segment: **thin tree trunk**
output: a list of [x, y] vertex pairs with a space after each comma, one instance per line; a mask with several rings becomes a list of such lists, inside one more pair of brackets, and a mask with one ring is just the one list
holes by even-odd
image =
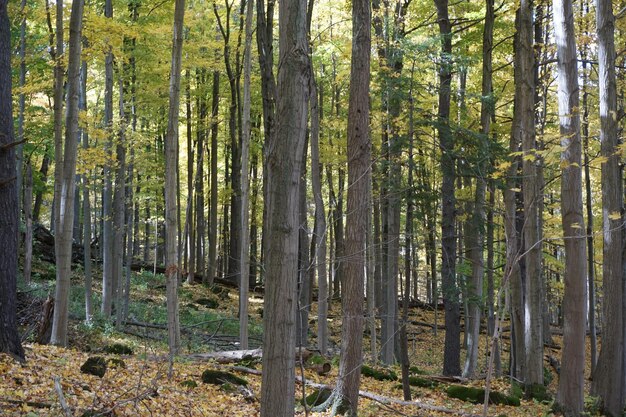
[[124, 101], [123, 75], [120, 75], [118, 83], [119, 85], [119, 111], [120, 125], [116, 150], [116, 158], [115, 191], [113, 204], [114, 212], [114, 246], [113, 251], [114, 291], [114, 298], [116, 318], [116, 328], [121, 329], [123, 317], [122, 300], [124, 282], [123, 275], [124, 255], [125, 251], [124, 238], [127, 231], [126, 212], [126, 162], [125, 127], [126, 121]]
[[315, 259], [311, 259], [317, 269], [318, 287], [318, 313], [317, 336], [318, 348], [323, 355], [328, 351], [328, 328], [327, 324], [328, 306], [328, 288], [326, 260], [327, 252], [327, 225], [321, 185], [321, 165], [319, 159], [320, 122], [321, 110], [314, 70], [310, 61], [311, 71], [310, 114], [311, 170], [311, 181], [315, 206], [314, 238], [317, 243], [317, 249]]
[[80, 75], [83, 8], [83, 0], [74, 0], [72, 4], [72, 11], [70, 21], [69, 53], [68, 60], [68, 104], [66, 118], [66, 137], [62, 164], [63, 168], [62, 182], [58, 188], [62, 190], [57, 201], [60, 206], [55, 242], [56, 262], [57, 269], [54, 312], [51, 339], [52, 344], [66, 346], [69, 314], [69, 296], [71, 272], [72, 240], [76, 170], [77, 146], [79, 131], [78, 121], [79, 109]]
[[183, 31], [183, 23], [185, 7], [185, 0], [176, 0], [175, 6], [171, 68], [170, 75], [168, 123], [165, 154], [166, 180], [165, 188], [166, 220], [166, 280], [168, 327], [168, 341], [170, 360], [170, 375], [172, 366], [173, 357], [179, 353], [180, 345], [180, 333], [178, 297], [177, 289], [180, 272], [177, 242], [178, 231], [176, 194], [177, 180], [178, 128], [180, 93], [180, 84], [182, 61]]
[[[90, 172], [82, 174], [83, 196], [83, 244], [84, 264], [85, 286], [85, 319], [86, 323], [90, 323], [93, 315], [92, 276], [91, 251], [92, 222], [91, 221], [91, 206], [89, 189], [90, 185], [89, 178]], [[79, 100], [79, 107], [81, 111], [87, 111], [86, 92], [87, 64], [84, 60], [81, 65], [81, 90]], [[83, 150], [89, 148], [89, 138], [87, 130], [81, 130]]]
[[218, 221], [217, 217], [218, 207], [218, 139], [218, 122], [219, 100], [219, 83], [220, 75], [219, 71], [213, 71], [212, 90], [211, 115], [211, 139], [210, 194], [209, 227], [208, 273], [207, 276], [207, 284], [212, 285], [218, 272], [217, 267], [217, 239]]
[[[113, 134], [112, 130], [113, 116], [113, 57], [110, 45], [105, 57], [105, 73], [104, 126], [107, 132], [107, 138], [105, 144], [105, 151], [107, 155], [107, 161], [104, 166], [103, 215], [102, 248], [103, 252], [103, 260], [102, 267], [103, 271], [102, 288], [102, 297], [101, 312], [106, 319], [111, 316], [115, 288], [114, 275], [113, 246], [114, 248], [113, 211], [112, 205], [113, 193], [112, 177], [110, 162], [112, 158]], [[105, 18], [112, 19], [113, 13], [112, 0], [106, 0], [105, 5]]]
[[240, 272], [239, 289], [240, 349], [248, 349], [248, 302], [250, 259], [249, 232], [249, 190], [250, 186], [248, 174], [249, 166], [249, 156], [251, 136], [251, 75], [252, 65], [251, 60], [252, 50], [252, 28], [254, 5], [254, 0], [246, 0], [245, 35], [243, 73], [244, 71], [242, 130], [241, 160], [241, 241], [239, 258], [240, 264], [239, 268]]
[[29, 162], [26, 166], [26, 174], [24, 186], [24, 200], [23, 204], [25, 223], [24, 255], [23, 279], [25, 284], [30, 285], [31, 280], [33, 253], [33, 230], [32, 207], [33, 188], [32, 167]]

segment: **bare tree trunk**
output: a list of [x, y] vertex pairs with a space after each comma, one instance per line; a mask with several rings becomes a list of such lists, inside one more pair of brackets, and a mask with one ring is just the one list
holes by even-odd
[[[112, 127], [113, 119], [113, 57], [110, 45], [105, 57], [105, 71], [104, 126], [108, 134], [105, 145], [105, 151], [107, 155], [107, 161], [104, 165], [104, 187], [102, 199], [103, 201], [103, 219], [102, 242], [103, 259], [102, 266], [103, 271], [102, 286], [102, 297], [101, 312], [106, 319], [111, 316], [115, 289], [113, 252], [114, 242], [113, 217], [113, 189], [111, 168], [113, 137]], [[112, 0], [105, 0], [105, 17], [109, 19], [113, 18], [113, 11]]]
[[317, 85], [312, 65], [310, 61], [311, 69], [311, 89], [310, 93], [311, 123], [310, 131], [311, 155], [311, 181], [315, 205], [315, 216], [314, 237], [317, 243], [317, 249], [315, 259], [311, 259], [317, 269], [318, 289], [318, 314], [317, 337], [318, 348], [323, 355], [328, 351], [328, 328], [327, 324], [328, 306], [328, 287], [326, 262], [327, 250], [327, 226], [321, 184], [321, 166], [319, 159], [320, 115], [320, 105], [317, 94], [318, 94]]
[[114, 298], [116, 318], [116, 326], [119, 330], [122, 324], [123, 316], [122, 299], [124, 282], [123, 275], [124, 255], [125, 251], [124, 238], [127, 230], [126, 213], [126, 155], [125, 140], [126, 118], [125, 114], [123, 80], [124, 75], [120, 74], [118, 81], [119, 87], [119, 111], [120, 125], [116, 150], [116, 164], [114, 204], [114, 246], [113, 250], [114, 290]]
[[371, 166], [371, 140], [369, 134], [369, 98], [371, 43], [371, 12], [369, 0], [354, 0], [352, 4], [352, 50], [350, 84], [350, 97], [348, 113], [348, 183], [345, 256], [342, 278], [342, 305], [343, 309], [341, 354], [339, 367], [338, 396], [336, 403], [343, 402], [348, 408], [348, 415], [357, 416], [360, 378], [360, 370], [363, 354], [362, 350], [363, 328], [363, 302], [365, 277], [366, 241], [368, 220]]
[[248, 349], [248, 300], [250, 263], [249, 228], [249, 191], [250, 187], [248, 174], [249, 166], [249, 157], [251, 134], [251, 74], [252, 66], [251, 62], [252, 46], [252, 24], [254, 17], [254, 0], [246, 0], [245, 35], [243, 73], [244, 71], [242, 130], [241, 164], [241, 241], [239, 258], [240, 264], [239, 295], [240, 343], [240, 349]]
[[[25, 108], [25, 94], [22, 88], [25, 86], [26, 74], [25, 49], [26, 45], [26, 0], [21, 0], [20, 9], [21, 14], [19, 50], [20, 63], [19, 72], [19, 82], [20, 92], [18, 98], [18, 124], [17, 140], [22, 141], [25, 139], [24, 134]], [[24, 163], [23, 148], [23, 144], [19, 143], [16, 148], [16, 184], [18, 196], [17, 209], [19, 221], [22, 209], [23, 185], [24, 180], [23, 175]], [[32, 168], [29, 163], [31, 179], [31, 188], [32, 186]], [[32, 213], [32, 200], [29, 204]], [[26, 216], [24, 212], [24, 220], [27, 221]], [[18, 242], [18, 252], [19, 250], [20, 242]], [[31, 200], [32, 198], [32, 187], [31, 189]]]
[[296, 285], [298, 246], [298, 199], [300, 166], [306, 134], [309, 82], [308, 48], [306, 20], [306, 0], [287, 0], [279, 3], [279, 59], [278, 90], [282, 92], [278, 98], [276, 131], [270, 136], [267, 148], [268, 188], [268, 236], [265, 261], [266, 267], [264, 321], [264, 337], [263, 374], [261, 390], [261, 417], [291, 416], [294, 412], [295, 384], [295, 328], [297, 289]]
[[2, 225], [0, 229], [0, 247], [4, 248], [4, 252], [0, 259], [0, 286], [3, 290], [0, 294], [0, 352], [7, 353], [23, 361], [25, 357], [18, 332], [16, 313], [18, 254], [19, 218], [17, 209], [18, 205], [17, 183], [15, 182], [16, 170], [16, 156], [13, 144], [15, 142], [13, 120], [11, 50], [11, 28], [7, 8], [8, 0], [0, 0], [0, 145], [4, 148], [0, 153], [0, 221]]
[[218, 272], [217, 267], [217, 239], [218, 221], [217, 217], [218, 205], [218, 177], [217, 173], [218, 165], [218, 121], [219, 99], [219, 71], [213, 71], [212, 90], [211, 115], [211, 139], [210, 194], [209, 227], [208, 273], [207, 282], [211, 286]]
[[624, 349], [624, 312], [623, 287], [624, 213], [621, 155], [617, 150], [620, 144], [618, 130], [615, 62], [616, 56], [614, 40], [615, 20], [612, 10], [612, 1], [596, 0], [596, 21], [598, 40], [600, 114], [601, 130], [600, 128], [601, 154], [606, 160], [602, 166], [601, 181], [602, 185], [603, 227], [603, 290], [604, 296], [603, 309], [604, 317], [601, 350], [593, 377], [591, 392], [601, 398], [604, 412], [614, 417], [621, 415], [624, 405], [625, 376]]
[[31, 281], [33, 250], [33, 228], [32, 207], [33, 189], [32, 168], [30, 161], [26, 166], [26, 174], [24, 186], [24, 201], [23, 206], [24, 210], [25, 226], [24, 253], [24, 260], [23, 275], [24, 283], [28, 285]]
[[63, 170], [62, 182], [59, 187], [61, 193], [57, 201], [60, 206], [55, 243], [56, 261], [56, 281], [55, 300], [51, 340], [52, 344], [63, 346], [67, 345], [67, 335], [69, 312], [69, 296], [71, 272], [72, 239], [74, 208], [74, 198], [76, 174], [77, 145], [79, 133], [78, 121], [79, 109], [78, 103], [79, 99], [82, 31], [83, 8], [84, 4], [83, 0], [74, 0], [72, 4], [72, 11], [70, 21], [69, 53], [68, 60], [68, 104], [66, 118], [66, 135], [63, 159]]
[[454, 141], [449, 127], [451, 70], [449, 61], [452, 49], [451, 38], [451, 29], [448, 11], [448, 0], [435, 0], [442, 45], [441, 60], [439, 67], [439, 85], [438, 130], [441, 153], [442, 185], [441, 189], [442, 201], [442, 290], [444, 302], [446, 331], [444, 349], [444, 360], [443, 371], [444, 375], [457, 375], [461, 374], [460, 363], [460, 326], [459, 297], [456, 279], [456, 249], [455, 222], [455, 170]]
[[177, 183], [178, 128], [180, 93], [180, 84], [182, 61], [183, 33], [183, 25], [185, 6], [185, 0], [176, 0], [174, 20], [172, 54], [169, 91], [169, 103], [167, 137], [165, 143], [165, 159], [166, 175], [165, 194], [166, 214], [165, 218], [166, 224], [166, 281], [168, 324], [168, 342], [170, 358], [170, 375], [173, 357], [179, 353], [180, 345], [180, 331], [177, 288], [180, 273], [177, 240], [178, 233], [176, 191]]
[[561, 143], [562, 148], [561, 159], [562, 174], [561, 183], [561, 210], [565, 250], [565, 290], [563, 299], [564, 325], [562, 364], [556, 402], [566, 416], [578, 416], [583, 409], [584, 391], [586, 297], [586, 245], [582, 197], [580, 123], [579, 114], [579, 93], [576, 46], [572, 5], [571, 0], [553, 0], [554, 8], [553, 12], [558, 63], [558, 89]]
[[542, 308], [543, 304], [542, 287], [542, 248], [539, 227], [539, 200], [542, 196], [537, 175], [537, 166], [539, 159], [535, 137], [535, 122], [534, 103], [535, 95], [533, 33], [533, 8], [530, 1], [524, 0], [520, 4], [517, 17], [518, 27], [516, 49], [516, 74], [520, 74], [516, 81], [515, 110], [514, 115], [516, 130], [519, 135], [524, 155], [522, 159], [522, 184], [524, 208], [524, 223], [523, 227], [524, 253], [526, 272], [523, 289], [525, 318], [524, 326], [525, 364], [524, 385], [531, 386], [536, 384], [543, 385], [543, 327]]
[[[90, 184], [89, 179], [90, 172], [82, 174], [83, 196], [83, 242], [84, 264], [85, 286], [85, 322], [90, 323], [92, 319], [93, 313], [92, 278], [91, 249], [92, 224], [91, 219], [91, 206], [89, 188]], [[87, 64], [84, 60], [81, 65], [81, 88], [79, 100], [79, 108], [82, 112], [87, 110], [86, 94]], [[83, 149], [89, 149], [89, 138], [87, 130], [81, 130]]]
[[56, 40], [56, 46], [53, 58], [55, 62], [54, 73], [54, 136], [55, 154], [54, 177], [54, 194], [51, 221], [51, 231], [55, 231], [56, 224], [58, 223], [60, 214], [58, 201], [60, 197], [61, 191], [60, 187], [62, 182], [63, 156], [63, 95], [64, 71], [63, 62], [64, 46], [63, 21], [64, 7], [63, 2], [57, 2], [56, 7], [56, 28], [55, 32]]
[[194, 211], [199, 210], [194, 204], [194, 179], [193, 166], [194, 154], [192, 136], [192, 120], [191, 101], [190, 70], [186, 68], [186, 77], [185, 100], [187, 129], [186, 133], [187, 139], [187, 187], [188, 191], [187, 200], [187, 207], [185, 219], [185, 240], [186, 244], [185, 259], [189, 259], [185, 264], [187, 271], [187, 275], [186, 280], [187, 284], [193, 284], [195, 279], [196, 229], [194, 222]]
[[299, 224], [298, 231], [299, 236], [298, 251], [298, 301], [296, 325], [296, 340], [297, 346], [307, 346], [308, 338], [310, 302], [311, 284], [309, 278], [309, 270], [310, 266], [309, 257], [309, 253], [310, 245], [308, 237], [307, 214], [307, 176], [306, 167], [307, 163], [308, 135], [305, 139], [304, 149], [300, 169], [300, 179], [298, 201]]

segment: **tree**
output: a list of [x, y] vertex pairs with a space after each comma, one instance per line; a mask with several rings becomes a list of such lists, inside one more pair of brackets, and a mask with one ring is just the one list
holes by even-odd
[[16, 159], [13, 120], [11, 51], [11, 39], [10, 24], [7, 9], [8, 0], [0, 0], [0, 245], [4, 252], [0, 259], [0, 286], [2, 290], [0, 297], [0, 352], [8, 353], [22, 361], [25, 357], [18, 332], [16, 316], [16, 290], [18, 254], [18, 196], [16, 178]]
[[565, 250], [565, 291], [563, 301], [564, 326], [562, 364], [556, 403], [566, 416], [578, 416], [583, 409], [584, 391], [586, 296], [586, 244], [583, 214], [582, 193], [579, 94], [576, 45], [572, 5], [570, 0], [553, 0], [554, 8], [553, 12], [558, 63], [558, 93], [561, 145], [562, 149], [561, 158], [562, 175], [561, 184], [561, 211]]
[[455, 196], [455, 169], [454, 140], [449, 126], [450, 106], [451, 68], [452, 39], [447, 0], [435, 0], [441, 41], [441, 50], [439, 66], [439, 98], [437, 118], [437, 127], [441, 152], [442, 186], [441, 185], [442, 207], [441, 227], [442, 231], [442, 265], [441, 269], [443, 298], [444, 302], [446, 331], [445, 337], [443, 375], [457, 375], [461, 374], [460, 363], [460, 313], [456, 280], [456, 273]]
[[494, 0], [486, 0], [485, 22], [483, 31], [482, 58], [482, 93], [480, 114], [481, 126], [481, 138], [479, 144], [479, 157], [482, 162], [478, 163], [474, 203], [474, 211], [469, 226], [471, 230], [470, 249], [470, 258], [472, 269], [471, 289], [472, 293], [470, 300], [469, 317], [467, 328], [468, 336], [468, 352], [462, 376], [473, 377], [478, 361], [478, 350], [480, 331], [481, 314], [483, 307], [482, 297], [483, 293], [483, 276], [485, 272], [483, 250], [484, 243], [485, 207], [485, 202], [487, 170], [487, 164], [490, 141], [490, 128], [495, 106], [493, 102], [492, 77], [493, 30], [494, 20]]
[[177, 242], [178, 234], [177, 204], [178, 168], [177, 164], [178, 144], [178, 129], [180, 94], [180, 85], [182, 61], [183, 33], [183, 26], [185, 6], [185, 0], [176, 0], [175, 7], [170, 75], [169, 92], [169, 104], [167, 134], [165, 142], [165, 168], [166, 180], [165, 184], [166, 256], [166, 280], [168, 331], [168, 342], [171, 366], [174, 355], [178, 354], [180, 347], [180, 330], [178, 306], [178, 282], [180, 273], [179, 262], [179, 255]]
[[292, 416], [294, 411], [295, 373], [294, 367], [297, 295], [298, 257], [298, 199], [301, 159], [303, 155], [306, 131], [309, 88], [309, 77], [306, 0], [286, 0], [279, 3], [279, 67], [277, 89], [282, 92], [278, 97], [276, 113], [276, 129], [267, 140], [267, 222], [267, 244], [265, 260], [266, 282], [264, 305], [263, 370], [261, 393], [261, 417]]
[[601, 398], [604, 411], [607, 415], [615, 417], [621, 415], [624, 405], [624, 343], [623, 256], [624, 243], [623, 214], [624, 209], [621, 165], [621, 155], [617, 150], [619, 143], [617, 116], [617, 109], [615, 61], [616, 54], [614, 41], [615, 21], [610, 0], [596, 0], [596, 21], [598, 40], [600, 115], [600, 130], [601, 154], [605, 161], [602, 166], [601, 179], [602, 186], [603, 226], [603, 265], [604, 319], [601, 350], [593, 377], [591, 392]]
[[62, 161], [57, 160], [55, 164], [60, 164], [62, 172], [60, 187], [54, 187], [60, 190], [57, 201], [59, 214], [56, 229], [55, 247], [56, 257], [56, 279], [55, 300], [51, 339], [51, 343], [62, 346], [66, 346], [69, 314], [69, 296], [71, 272], [72, 244], [72, 238], [74, 219], [74, 207], [77, 151], [79, 132], [78, 120], [79, 110], [80, 76], [82, 36], [82, 25], [84, 0], [73, 0], [70, 21], [70, 30], [67, 78], [67, 91], [66, 134]]
[[348, 113], [348, 183], [344, 270], [342, 276], [342, 331], [337, 403], [341, 402], [348, 407], [348, 415], [357, 416], [360, 373], [363, 354], [362, 350], [363, 332], [363, 301], [365, 276], [366, 240], [368, 223], [371, 165], [371, 142], [369, 134], [369, 105], [371, 38], [371, 12], [369, 0], [353, 0], [352, 5], [352, 49], [350, 83], [350, 97]]
[[543, 384], [543, 379], [542, 280], [541, 246], [539, 226], [539, 201], [542, 197], [539, 188], [539, 179], [537, 175], [537, 166], [539, 160], [535, 138], [535, 122], [534, 105], [535, 93], [533, 35], [533, 8], [530, 1], [522, 0], [517, 13], [517, 29], [515, 51], [516, 66], [515, 70], [516, 78], [515, 105], [513, 134], [517, 136], [516, 142], [521, 144], [524, 155], [522, 159], [522, 183], [524, 216], [523, 233], [525, 268], [526, 273], [522, 289], [525, 315], [523, 332], [524, 356], [516, 359], [524, 362], [522, 377], [525, 385]]
[[240, 292], [240, 307], [239, 311], [240, 321], [240, 349], [248, 349], [248, 305], [250, 253], [248, 228], [249, 224], [249, 191], [248, 164], [251, 134], [251, 75], [252, 35], [252, 23], [254, 16], [254, 0], [247, 0], [246, 4], [244, 58], [243, 114], [241, 157], [241, 232], [241, 241], [239, 258], [240, 264], [239, 268], [240, 272], [239, 286]]
[[[113, 208], [113, 194], [112, 171], [111, 165], [112, 157], [113, 135], [112, 131], [113, 117], [113, 56], [110, 45], [108, 49], [105, 55], [105, 80], [104, 103], [104, 117], [103, 122], [108, 134], [105, 146], [105, 151], [107, 155], [107, 161], [104, 166], [104, 188], [102, 196], [103, 206], [102, 261], [103, 278], [102, 279], [102, 294], [101, 313], [107, 318], [111, 316], [115, 289], [114, 251]], [[106, 18], [113, 19], [113, 11], [112, 0], [106, 0], [104, 9]]]

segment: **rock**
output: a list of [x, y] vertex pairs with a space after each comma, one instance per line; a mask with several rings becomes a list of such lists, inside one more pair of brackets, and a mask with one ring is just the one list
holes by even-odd
[[204, 306], [211, 309], [215, 309], [219, 307], [219, 303], [217, 300], [210, 298], [201, 298], [195, 301], [196, 304]]
[[126, 345], [119, 343], [113, 343], [115, 344], [105, 346], [103, 350], [108, 353], [112, 354], [125, 355], [133, 355], [133, 352], [134, 353], [132, 348]]
[[106, 372], [107, 368], [107, 360], [103, 357], [98, 356], [94, 356], [88, 358], [86, 362], [82, 365], [80, 369], [82, 373], [94, 375], [102, 378]]
[[[477, 404], [483, 403], [485, 394], [485, 390], [483, 389], [458, 385], [450, 385], [446, 391], [447, 395], [452, 398], [456, 398], [465, 401]], [[498, 405], [520, 406], [520, 399], [516, 397], [511, 396], [495, 391], [491, 391], [489, 394], [489, 402]]]
[[384, 370], [377, 370], [371, 367], [366, 365], [362, 365], [361, 371], [361, 375], [373, 378], [380, 381], [384, 381], [386, 380], [390, 381], [394, 381], [398, 379], [396, 374], [392, 371]]
[[221, 371], [206, 369], [202, 374], [202, 383], [208, 384], [221, 385], [225, 383], [230, 383], [236, 385], [248, 386], [248, 381], [231, 373]]

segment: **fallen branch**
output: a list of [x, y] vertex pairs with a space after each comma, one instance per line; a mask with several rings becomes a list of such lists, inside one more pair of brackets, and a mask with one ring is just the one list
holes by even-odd
[[30, 407], [37, 408], [52, 408], [54, 404], [34, 401], [21, 400], [17, 400], [0, 397], [0, 402], [3, 403], [18, 405], [26, 405]]
[[[379, 395], [367, 391], [359, 390], [359, 396], [384, 404], [394, 404], [404, 406], [416, 407], [425, 410], [439, 412], [456, 415], [463, 417], [478, 417], [478, 415], [468, 413], [458, 410], [454, 410], [417, 401], [406, 401]], [[259, 376], [262, 375], [262, 371], [241, 366], [234, 366], [230, 367], [235, 371]], [[308, 380], [304, 383], [308, 386], [319, 389], [325, 389], [334, 390], [334, 387], [330, 385], [310, 382]], [[303, 381], [301, 377], [296, 376], [296, 381], [300, 383]]]
[[67, 403], [64, 397], [60, 380], [60, 377], [56, 376], [54, 378], [54, 384], [55, 390], [59, 399], [60, 404], [66, 416], [67, 417], [72, 417], [72, 412]]

